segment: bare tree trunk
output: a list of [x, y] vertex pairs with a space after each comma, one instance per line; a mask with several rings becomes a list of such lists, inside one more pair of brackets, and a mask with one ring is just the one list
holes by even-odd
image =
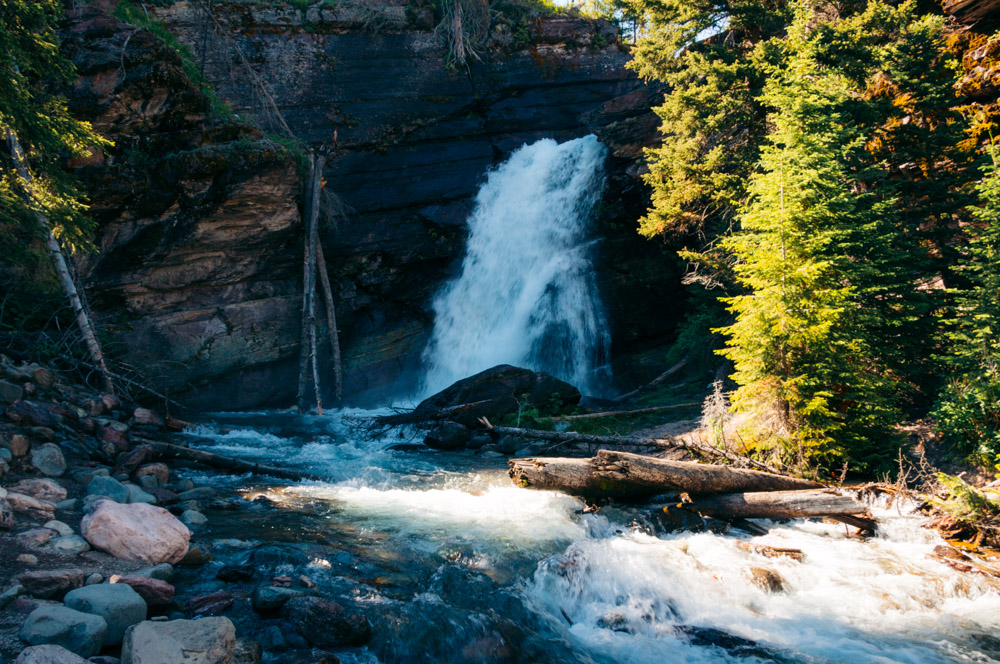
[[331, 348], [331, 357], [334, 373], [334, 395], [335, 403], [341, 403], [343, 396], [343, 385], [342, 362], [334, 301], [322, 245], [317, 236], [315, 243], [317, 267], [323, 294], [329, 332], [329, 337]]
[[[53, 234], [50, 222], [43, 214], [36, 212], [36, 217], [46, 233], [46, 246], [52, 258], [55, 271], [68, 298], [89, 354], [102, 376], [105, 390], [114, 393], [114, 387], [104, 357], [103, 352], [69, 269], [65, 256], [59, 243]], [[6, 136], [10, 154], [28, 195], [32, 198], [32, 177], [24, 161], [23, 150], [16, 135], [12, 129], [8, 128]]]
[[525, 488], [560, 491], [593, 499], [606, 498], [644, 498], [665, 493], [688, 493], [694, 495], [812, 489], [823, 488], [820, 484], [809, 480], [726, 466], [666, 460], [654, 457], [601, 449], [593, 459], [541, 458], [511, 459], [509, 474], [515, 484]]
[[305, 229], [303, 263], [303, 297], [301, 327], [299, 373], [297, 406], [300, 413], [308, 410], [307, 395], [310, 367], [312, 371], [312, 376], [318, 411], [322, 412], [319, 381], [315, 349], [315, 278], [316, 256], [314, 241], [317, 235], [315, 228], [318, 221], [319, 188], [322, 168], [323, 158], [311, 153], [307, 197], [304, 220]]

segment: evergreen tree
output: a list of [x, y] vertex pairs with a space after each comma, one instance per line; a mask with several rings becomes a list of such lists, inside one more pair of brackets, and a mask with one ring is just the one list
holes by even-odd
[[969, 240], [964, 259], [957, 269], [969, 278], [970, 286], [959, 294], [949, 336], [951, 344], [950, 366], [955, 377], [942, 394], [933, 413], [944, 436], [961, 452], [983, 460], [998, 461], [1000, 453], [1000, 168], [997, 163], [998, 151], [994, 145], [989, 151], [993, 162], [987, 166], [978, 189], [982, 205], [972, 211], [977, 224], [968, 229]]
[[818, 65], [808, 30], [813, 14], [802, 9], [782, 46], [785, 62], [772, 66], [761, 100], [772, 109], [772, 128], [762, 152], [759, 171], [750, 179], [750, 199], [738, 218], [743, 230], [724, 239], [721, 244], [736, 259], [735, 274], [748, 293], [725, 299], [736, 320], [723, 330], [729, 341], [722, 354], [733, 361], [738, 388], [733, 396], [733, 409], [750, 417], [748, 431], [762, 447], [778, 442], [781, 455], [831, 465], [849, 456], [873, 468], [891, 454], [894, 388], [879, 361], [876, 347], [881, 320], [870, 299], [884, 297], [880, 279], [897, 270], [892, 253], [897, 241], [891, 222], [891, 201], [881, 201], [858, 189], [858, 174], [846, 167], [852, 154], [864, 148], [864, 136], [852, 121], [850, 109], [855, 98], [850, 81], [839, 72]]
[[30, 190], [26, 188], [7, 149], [0, 158], [0, 233], [8, 251], [5, 260], [17, 259], [10, 253], [49, 233], [39, 226], [38, 215], [46, 217], [52, 225], [52, 232], [67, 249], [74, 250], [88, 246], [91, 224], [83, 214], [85, 208], [73, 177], [64, 168], [67, 160], [74, 157], [85, 158], [110, 143], [93, 132], [89, 124], [75, 119], [68, 113], [64, 99], [52, 91], [53, 86], [70, 83], [76, 77], [73, 65], [59, 53], [59, 41], [54, 28], [63, 11], [59, 0], [0, 0], [0, 132], [5, 143], [11, 132], [23, 147], [25, 161], [32, 178]]

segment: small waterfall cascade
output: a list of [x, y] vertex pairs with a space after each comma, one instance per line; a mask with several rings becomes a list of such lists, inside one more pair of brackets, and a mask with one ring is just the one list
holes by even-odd
[[469, 221], [470, 235], [460, 275], [442, 289], [434, 300], [435, 325], [424, 358], [427, 371], [422, 391], [430, 394], [476, 372], [504, 363], [547, 372], [593, 393], [600, 390], [599, 371], [606, 361], [610, 339], [591, 264], [593, 241], [590, 230], [593, 211], [603, 191], [605, 148], [593, 135], [562, 143], [547, 138], [516, 150], [503, 165], [490, 172], [476, 199], [476, 206]]

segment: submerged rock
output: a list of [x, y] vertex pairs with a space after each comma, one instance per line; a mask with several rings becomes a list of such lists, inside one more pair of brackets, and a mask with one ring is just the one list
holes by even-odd
[[372, 629], [366, 617], [360, 614], [348, 614], [341, 605], [318, 597], [295, 597], [288, 600], [282, 609], [282, 614], [297, 627], [300, 633], [311, 643], [322, 648], [334, 648], [346, 646], [360, 646], [369, 642], [373, 636]]

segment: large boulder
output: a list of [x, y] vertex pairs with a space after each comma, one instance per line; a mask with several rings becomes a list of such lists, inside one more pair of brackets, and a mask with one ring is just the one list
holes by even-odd
[[98, 503], [94, 511], [84, 517], [81, 524], [82, 535], [94, 547], [119, 558], [156, 564], [165, 562], [176, 563], [182, 559], [188, 551], [191, 534], [187, 527], [165, 509], [144, 503], [120, 504], [107, 499]]
[[312, 644], [321, 648], [336, 648], [346, 646], [360, 646], [369, 642], [373, 636], [371, 627], [366, 617], [360, 614], [348, 614], [341, 605], [318, 597], [300, 597], [289, 598], [282, 608], [282, 614], [297, 627], [302, 636]]
[[448, 450], [457, 450], [464, 449], [471, 436], [471, 432], [469, 428], [462, 424], [452, 421], [443, 421], [437, 423], [427, 434], [424, 441], [427, 446], [435, 449]]
[[107, 623], [102, 617], [78, 611], [59, 605], [43, 605], [32, 611], [22, 626], [19, 635], [22, 640], [31, 645], [53, 644], [61, 646], [82, 657], [89, 657], [97, 654], [102, 646], [107, 628]]
[[147, 618], [147, 605], [141, 596], [131, 587], [125, 584], [97, 584], [76, 589], [66, 594], [63, 604], [72, 609], [100, 616], [107, 622], [107, 631], [104, 638], [103, 645], [107, 646], [120, 644], [127, 629], [133, 625], [141, 622]]
[[13, 664], [87, 664], [87, 660], [66, 649], [61, 646], [52, 644], [27, 647], [19, 655]]
[[233, 656], [236, 642], [235, 627], [227, 617], [211, 617], [197, 620], [176, 620], [165, 622], [144, 621], [128, 629], [124, 638], [121, 664], [174, 664], [182, 662], [186, 664], [228, 664]]
[[[452, 420], [471, 428], [482, 427], [478, 418], [485, 417], [494, 420], [504, 415], [522, 410], [534, 409], [544, 413], [552, 413], [577, 405], [582, 397], [577, 388], [546, 373], [505, 365], [500, 365], [459, 381], [442, 391], [421, 402], [414, 411], [415, 415], [427, 414], [428, 419], [442, 419], [440, 412], [449, 411], [446, 419]], [[459, 413], [447, 410], [463, 406]]]

